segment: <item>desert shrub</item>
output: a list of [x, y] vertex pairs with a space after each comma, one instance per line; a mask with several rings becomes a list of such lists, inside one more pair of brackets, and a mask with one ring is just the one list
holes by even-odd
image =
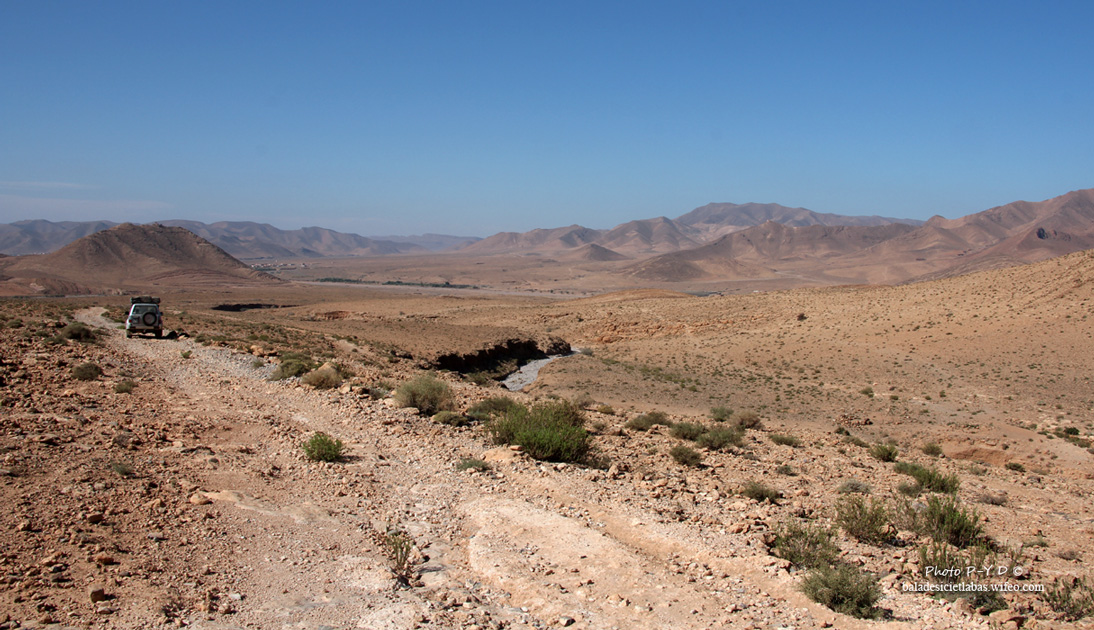
[[874, 391], [871, 386], [870, 388], [869, 386], [860, 390], [860, 393], [868, 397], [873, 397], [874, 395]]
[[547, 461], [574, 462], [582, 461], [589, 452], [588, 434], [584, 427], [584, 414], [571, 403], [566, 401], [549, 401], [536, 404], [529, 408], [519, 405], [502, 416], [494, 417], [487, 426], [487, 430], [496, 444], [518, 444], [534, 459]]
[[872, 445], [869, 449], [869, 454], [879, 461], [886, 462], [891, 462], [896, 461], [899, 451], [896, 445], [892, 444], [879, 444], [881, 443]]
[[933, 457], [939, 457], [942, 453], [942, 449], [937, 443], [931, 442], [924, 444], [921, 448], [922, 452], [927, 455]]
[[834, 536], [831, 529], [807, 524], [801, 524], [791, 521], [783, 523], [776, 527], [773, 549], [778, 556], [799, 567], [812, 568], [829, 565], [835, 562], [839, 554], [839, 550], [833, 540]]
[[750, 411], [743, 411], [734, 414], [734, 423], [738, 426], [744, 429], [759, 429], [762, 423], [760, 417], [756, 412]]
[[1008, 462], [1005, 464], [1005, 468], [1017, 472], [1025, 472], [1025, 467], [1021, 463], [1015, 462]]
[[796, 476], [797, 473], [795, 471], [790, 465], [783, 464], [776, 467], [775, 472], [778, 474], [789, 476]]
[[911, 476], [926, 490], [951, 494], [957, 491], [960, 484], [957, 474], [946, 475], [934, 468], [930, 468], [911, 462], [897, 462], [894, 468], [896, 472]]
[[192, 351], [190, 350], [180, 351], [180, 357], [183, 359], [190, 359], [192, 355]]
[[916, 497], [923, 493], [923, 487], [917, 482], [901, 482], [897, 487], [897, 491], [901, 494], [908, 497]]
[[331, 367], [323, 367], [305, 374], [301, 379], [304, 384], [319, 389], [332, 389], [342, 384], [342, 377], [336, 369]]
[[471, 423], [471, 420], [467, 417], [461, 414], [451, 411], [440, 411], [433, 416], [433, 421], [438, 423], [456, 427], [465, 426]]
[[131, 393], [135, 389], [137, 384], [133, 380], [127, 379], [116, 383], [113, 390], [117, 393]]
[[862, 447], [867, 447], [868, 445], [865, 441], [858, 437], [848, 434], [844, 438], [844, 442], [855, 446]]
[[888, 538], [889, 526], [889, 513], [883, 502], [872, 499], [868, 501], [863, 497], [856, 494], [842, 498], [837, 505], [837, 515], [836, 522], [848, 535], [862, 542], [873, 544], [880, 544]]
[[872, 490], [869, 484], [857, 479], [848, 479], [841, 483], [837, 490], [838, 493], [845, 494], [870, 494]]
[[259, 369], [265, 367], [266, 363], [265, 359], [259, 358], [254, 358], [251, 363], [251, 367], [254, 369]]
[[876, 576], [845, 564], [840, 564], [834, 567], [822, 566], [810, 570], [801, 584], [801, 590], [812, 600], [840, 613], [863, 619], [874, 619], [880, 616], [881, 612], [875, 605], [881, 595]]
[[583, 393], [574, 397], [572, 400], [573, 405], [580, 409], [587, 409], [595, 404], [595, 400], [587, 393]]
[[706, 431], [705, 427], [699, 423], [681, 422], [672, 426], [670, 433], [674, 437], [694, 441]]
[[1046, 585], [1045, 590], [1041, 597], [1049, 607], [1059, 615], [1062, 620], [1075, 621], [1090, 616], [1094, 616], [1094, 585], [1085, 578], [1079, 578], [1071, 576], [1063, 576], [1055, 579], [1052, 584]]
[[[969, 567], [998, 567], [1006, 569], [1006, 575], [1012, 575], [1017, 558], [1000, 558], [998, 554], [984, 545], [977, 545], [963, 552], [945, 543], [932, 542], [918, 548], [918, 554], [921, 567], [934, 567], [938, 570], [926, 578], [935, 584], [984, 583], [989, 576], [979, 571], [969, 572]], [[966, 591], [939, 591], [938, 596], [951, 601], [962, 598], [968, 599], [972, 608], [980, 610], [983, 614], [1006, 608], [1006, 603], [998, 592], [971, 590]]]
[[983, 492], [975, 495], [975, 500], [978, 502], [990, 505], [1001, 506], [1006, 505], [1007, 501], [1007, 496], [1004, 494], [994, 494], [987, 492]]
[[601, 414], [608, 415], [615, 415], [615, 411], [610, 405], [604, 404], [599, 404], [595, 409], [595, 411]]
[[307, 373], [310, 369], [309, 365], [301, 361], [294, 359], [282, 360], [270, 376], [270, 380], [282, 380], [297, 377]]
[[303, 448], [308, 459], [314, 461], [333, 462], [341, 459], [344, 448], [343, 442], [339, 439], [334, 438], [322, 432], [317, 432], [303, 444]]
[[477, 372], [472, 372], [466, 375], [467, 380], [476, 385], [481, 387], [485, 387], [493, 381], [492, 377], [489, 373], [481, 371], [475, 371]]
[[693, 467], [698, 466], [702, 460], [702, 455], [697, 451], [682, 444], [678, 444], [670, 449], [669, 454], [679, 464]]
[[778, 445], [783, 445], [795, 448], [799, 447], [801, 443], [800, 439], [795, 436], [783, 434], [771, 434], [770, 438], [772, 442]]
[[625, 425], [628, 428], [641, 431], [648, 431], [653, 425], [672, 426], [665, 413], [658, 411], [653, 411], [638, 416], [628, 421]]
[[96, 331], [81, 322], [73, 322], [68, 324], [59, 332], [58, 336], [63, 339], [84, 342], [90, 342], [96, 340]]
[[696, 442], [698, 446], [715, 451], [719, 451], [724, 449], [729, 446], [734, 446], [739, 447], [743, 445], [744, 431], [737, 427], [716, 427], [705, 432], [697, 438]]
[[468, 408], [465, 415], [471, 419], [484, 422], [489, 420], [496, 415], [502, 415], [519, 406], [519, 403], [508, 397], [500, 396], [498, 397], [491, 397], [478, 402]]
[[413, 558], [414, 542], [411, 536], [399, 528], [389, 527], [383, 536], [383, 542], [388, 554], [390, 570], [397, 581], [404, 586], [409, 585], [414, 576], [414, 565]]
[[980, 539], [982, 532], [982, 526], [979, 515], [974, 511], [968, 511], [961, 507], [956, 497], [932, 495], [928, 497], [926, 507], [920, 514], [920, 530], [937, 542], [943, 542], [964, 549]]
[[485, 471], [490, 469], [490, 465], [483, 460], [474, 458], [464, 458], [456, 466], [457, 470], [462, 471], [470, 469], [478, 471]]
[[88, 381], [95, 380], [103, 374], [102, 368], [96, 364], [91, 362], [84, 362], [73, 367], [71, 373], [73, 378], [82, 381]]
[[779, 499], [780, 493], [776, 490], [760, 482], [754, 480], [750, 480], [741, 488], [741, 494], [746, 497], [760, 502], [767, 500], [774, 504]]
[[716, 406], [711, 409], [710, 413], [713, 420], [719, 422], [725, 422], [731, 419], [733, 412], [730, 408], [722, 406]]
[[453, 404], [453, 395], [448, 385], [431, 374], [424, 374], [402, 384], [396, 391], [395, 396], [398, 403], [403, 407], [417, 408], [420, 414], [430, 416], [442, 410], [449, 410]]

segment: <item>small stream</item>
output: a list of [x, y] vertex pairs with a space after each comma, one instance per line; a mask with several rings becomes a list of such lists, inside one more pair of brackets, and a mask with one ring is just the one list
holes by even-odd
[[539, 371], [547, 364], [557, 359], [575, 355], [579, 351], [575, 349], [568, 354], [551, 355], [545, 358], [533, 360], [523, 366], [515, 372], [506, 377], [501, 383], [510, 391], [519, 391], [534, 382], [538, 376]]

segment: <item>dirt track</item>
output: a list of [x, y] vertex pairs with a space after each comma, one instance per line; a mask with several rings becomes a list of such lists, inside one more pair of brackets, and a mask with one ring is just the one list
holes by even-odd
[[[161, 382], [172, 419], [196, 420], [208, 430], [162, 447], [187, 456], [182, 471], [194, 484], [173, 499], [183, 520], [192, 523], [180, 552], [223, 585], [218, 591], [187, 582], [177, 585], [181, 608], [172, 617], [203, 628], [334, 628], [495, 627], [653, 628], [878, 626], [836, 615], [797, 593], [783, 562], [767, 555], [762, 528], [729, 535], [723, 523], [702, 523], [639, 507], [633, 475], [535, 463], [520, 457], [484, 473], [456, 472], [455, 463], [489, 449], [478, 431], [447, 428], [387, 404], [265, 380], [265, 371], [251, 367], [252, 358], [183, 341], [128, 340], [115, 329], [105, 346], [146, 371], [141, 389]], [[399, 589], [378, 535], [389, 523], [406, 529], [421, 549], [420, 586]], [[143, 598], [154, 594], [119, 587], [115, 614], [102, 620], [118, 627], [140, 627], [166, 619]], [[305, 461], [299, 444], [316, 429], [342, 438], [349, 446], [345, 464], [318, 464]], [[768, 506], [725, 499], [725, 523], [749, 518], [762, 525]], [[922, 602], [937, 623], [969, 624], [930, 601]], [[87, 314], [84, 321], [110, 329], [103, 318]], [[175, 544], [171, 533], [159, 545]]]

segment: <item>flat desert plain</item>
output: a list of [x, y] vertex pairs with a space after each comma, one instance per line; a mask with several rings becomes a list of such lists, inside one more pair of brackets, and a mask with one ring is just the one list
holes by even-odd
[[[1081, 252], [1035, 264], [901, 286], [839, 286], [697, 296], [641, 286], [605, 293], [567, 281], [564, 294], [539, 277], [496, 290], [294, 282], [262, 288], [174, 288], [161, 291], [170, 338], [127, 339], [118, 324], [128, 298], [6, 300], [0, 304], [0, 396], [2, 404], [0, 627], [197, 628], [1007, 628], [1090, 627], [1091, 584], [1086, 562], [1094, 552], [1094, 385], [1094, 254]], [[590, 450], [575, 462], [545, 461], [495, 438], [503, 415], [471, 413], [485, 400], [504, 396], [541, 409], [580, 408]], [[559, 350], [567, 344], [577, 352], [549, 363], [523, 392], [508, 392], [495, 379], [530, 348]], [[408, 383], [429, 374], [449, 388], [448, 415], [403, 405]], [[314, 461], [303, 448], [319, 432], [342, 442], [337, 461]], [[325, 377], [272, 378], [294, 362]], [[955, 582], [975, 589], [955, 595], [915, 591]], [[468, 276], [413, 280], [479, 286]]]

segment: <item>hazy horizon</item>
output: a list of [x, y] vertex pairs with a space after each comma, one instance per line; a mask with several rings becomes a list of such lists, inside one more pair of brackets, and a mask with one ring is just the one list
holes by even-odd
[[434, 233], [477, 236], [575, 224], [602, 229], [635, 219], [680, 215], [708, 203], [774, 203], [818, 212], [925, 220], [935, 214], [953, 218], [1019, 200], [1038, 201], [1092, 186], [1090, 46], [1085, 27], [1094, 15], [1094, 6], [1077, 2], [976, 6], [793, 2], [767, 5], [622, 3], [527, 5], [501, 3], [303, 4], [164, 5], [129, 2], [94, 4], [65, 2], [0, 4], [0, 108], [7, 124], [0, 133], [0, 220], [147, 220], [252, 221], [292, 230], [311, 225], [370, 236]]

